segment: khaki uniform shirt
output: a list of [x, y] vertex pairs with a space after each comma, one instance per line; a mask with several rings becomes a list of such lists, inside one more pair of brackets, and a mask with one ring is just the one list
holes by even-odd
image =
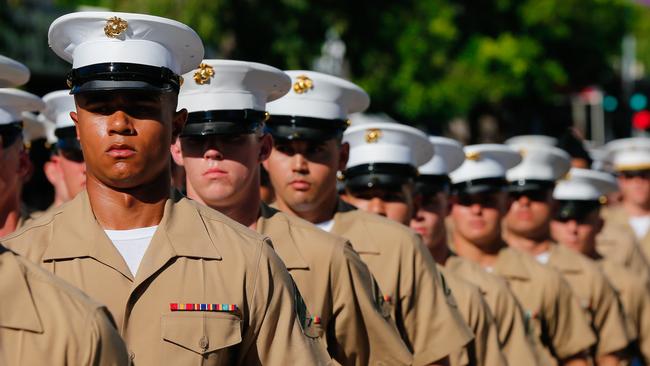
[[456, 255], [451, 255], [444, 264], [447, 271], [456, 274], [465, 280], [478, 286], [495, 319], [502, 351], [509, 365], [534, 365], [539, 362], [530, 336], [527, 332], [522, 308], [507, 284], [502, 278], [488, 273], [476, 263]]
[[[650, 278], [650, 271], [647, 264], [650, 263], [650, 230], [642, 239], [637, 239], [636, 235], [629, 223], [629, 217], [623, 208], [619, 206], [602, 208], [601, 214], [605, 221], [605, 225], [598, 237], [597, 244], [598, 251], [607, 258], [611, 258], [617, 262], [622, 263], [634, 270], [641, 270], [647, 280]], [[643, 255], [644, 262], [638, 255], [639, 250]], [[613, 245], [616, 249], [610, 249]]]
[[335, 361], [343, 365], [411, 365], [412, 356], [401, 339], [387, 311], [383, 314], [382, 303], [383, 297], [367, 267], [345, 239], [326, 232], [306, 221], [283, 213], [263, 204], [261, 208], [261, 215], [257, 222], [257, 231], [271, 238], [276, 252], [283, 261], [293, 278], [312, 316], [312, 325], [317, 336], [326, 342], [329, 353]]
[[550, 256], [547, 264], [558, 270], [567, 281], [588, 318], [597, 337], [597, 341], [594, 351], [594, 356], [600, 356], [624, 350], [630, 342], [626, 330], [626, 323], [625, 316], [614, 289], [600, 268], [592, 261], [583, 255], [558, 244], [554, 244], [549, 251]]
[[0, 328], [0, 365], [79, 365], [126, 366], [129, 361], [125, 345], [114, 326], [106, 309], [93, 301], [79, 291], [25, 259], [0, 246]]
[[334, 224], [331, 232], [349, 239], [354, 249], [368, 266], [379, 284], [391, 308], [391, 312], [403, 339], [414, 355], [414, 365], [426, 365], [441, 359], [463, 348], [473, 337], [471, 331], [464, 322], [452, 298], [444, 293], [434, 261], [430, 254], [417, 235], [408, 228], [383, 217], [358, 210], [350, 205], [340, 201], [334, 219]]
[[[177, 202], [168, 199], [164, 209], [164, 214], [135, 276], [131, 274], [125, 261], [95, 219], [87, 194], [84, 190], [76, 198], [5, 239], [6, 245], [77, 287], [94, 299], [106, 304], [116, 321], [135, 365], [273, 365], [330, 363], [329, 357], [319, 343], [305, 335], [297, 318], [305, 314], [290, 276], [271, 247], [269, 240], [215, 211], [184, 199]], [[209, 304], [214, 310], [188, 310], [194, 308], [207, 309]]]
[[454, 353], [450, 357], [450, 366], [475, 365], [495, 366], [508, 364], [500, 348], [497, 329], [493, 316], [478, 287], [464, 280], [444, 267], [438, 266], [441, 279], [450, 290], [453, 297], [463, 318], [474, 334], [474, 339], [463, 351]]
[[573, 294], [568, 284], [557, 271], [540, 264], [533, 258], [526, 254], [511, 248], [504, 248], [499, 251], [495, 265], [491, 270], [505, 279], [524, 310], [529, 329], [535, 336], [536, 350], [542, 365], [557, 365], [558, 361], [590, 349], [596, 342], [595, 336], [577, 300]]
[[595, 261], [603, 270], [617, 291], [620, 300], [623, 306], [628, 322], [628, 334], [635, 338], [637, 347], [636, 351], [646, 364], [650, 364], [650, 294], [642, 282], [638, 281], [638, 275], [607, 259]]

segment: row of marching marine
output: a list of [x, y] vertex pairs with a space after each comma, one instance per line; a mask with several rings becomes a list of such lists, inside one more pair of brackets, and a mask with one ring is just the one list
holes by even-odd
[[[591, 170], [589, 154], [568, 154], [549, 136], [520, 136], [500, 144], [462, 145], [452, 139], [430, 136], [411, 126], [360, 114], [369, 107], [370, 98], [359, 86], [340, 78], [308, 70], [281, 70], [261, 63], [204, 58], [203, 42], [190, 27], [173, 20], [142, 14], [79, 11], [54, 20], [47, 35], [53, 54], [73, 64], [67, 78], [69, 89], [50, 92], [42, 98], [17, 89], [29, 79], [29, 69], [15, 60], [0, 58], [0, 210], [0, 365], [103, 365], [641, 365], [650, 363], [650, 138], [612, 140], [598, 156], [601, 170]], [[24, 145], [40, 133], [52, 142], [51, 157], [43, 171], [56, 190], [53, 204], [44, 212], [21, 211], [20, 191], [30, 169]]]

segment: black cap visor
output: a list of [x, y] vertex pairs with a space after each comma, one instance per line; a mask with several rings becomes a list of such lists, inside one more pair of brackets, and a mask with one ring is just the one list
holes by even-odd
[[197, 136], [220, 135], [234, 135], [249, 134], [253, 133], [259, 129], [268, 117], [267, 112], [248, 109], [244, 110], [215, 110], [192, 112], [188, 114], [188, 118], [185, 126], [180, 136], [182, 137]]
[[451, 193], [456, 195], [463, 194], [473, 194], [484, 193], [501, 192], [506, 190], [508, 184], [505, 178], [499, 177], [497, 178], [485, 178], [473, 180], [470, 180], [454, 184], [452, 184]]
[[348, 121], [339, 119], [325, 119], [309, 117], [278, 115], [271, 115], [266, 126], [267, 131], [275, 138], [289, 140], [298, 140], [321, 141], [332, 139], [338, 139], [342, 137], [343, 133], [348, 126]]
[[598, 200], [558, 200], [559, 207], [554, 219], [558, 221], [567, 221], [572, 220], [581, 221], [594, 211], [599, 209], [602, 206]]
[[182, 78], [166, 67], [159, 67], [146, 65], [126, 63], [101, 63], [82, 67], [72, 70], [68, 75], [68, 84], [71, 88], [70, 94], [77, 94], [86, 92], [99, 91], [127, 90], [150, 91], [159, 93], [170, 92], [178, 92], [180, 88]]

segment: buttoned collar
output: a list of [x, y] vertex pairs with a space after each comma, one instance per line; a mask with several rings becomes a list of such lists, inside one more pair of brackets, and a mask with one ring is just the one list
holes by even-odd
[[300, 246], [295, 240], [293, 236], [289, 218], [283, 213], [261, 202], [260, 215], [257, 221], [257, 232], [271, 238], [273, 248], [289, 270], [294, 269], [309, 269], [307, 262], [301, 254]]
[[[97, 221], [91, 207], [87, 192], [84, 190], [74, 199], [60, 208], [53, 218], [51, 243], [46, 250], [43, 256], [43, 262], [65, 259], [91, 257], [115, 269], [131, 280], [134, 279], [122, 257], [105, 233]], [[163, 217], [142, 260], [138, 272], [138, 278], [144, 279], [160, 268], [166, 262], [173, 257], [180, 256], [221, 260], [221, 256], [218, 251], [216, 244], [207, 231], [204, 219], [195, 204], [187, 199], [181, 199], [178, 203], [168, 199], [164, 208]]]
[[[361, 254], [381, 254], [380, 246], [375, 244], [386, 239], [375, 236], [381, 235], [367, 226], [366, 220], [363, 215], [373, 215], [360, 210], [354, 206], [345, 202], [339, 198], [337, 205], [336, 212], [334, 216], [334, 224], [331, 232], [342, 236], [350, 240], [355, 251]], [[360, 230], [364, 232], [365, 240], [355, 240], [355, 238], [348, 238], [345, 234], [353, 230]], [[378, 221], [385, 218], [377, 217]]]
[[500, 250], [497, 256], [497, 260], [494, 266], [495, 270], [501, 275], [506, 277], [515, 278], [526, 280], [530, 280], [532, 276], [521, 256], [528, 255], [507, 246]]
[[561, 272], [581, 272], [582, 268], [579, 262], [576, 257], [578, 254], [554, 242], [550, 247], [549, 251], [550, 255], [548, 264], [552, 266]]
[[0, 290], [0, 327], [31, 331], [31, 332], [42, 333], [43, 329], [37, 310], [24, 273], [15, 254], [4, 247], [0, 246]]

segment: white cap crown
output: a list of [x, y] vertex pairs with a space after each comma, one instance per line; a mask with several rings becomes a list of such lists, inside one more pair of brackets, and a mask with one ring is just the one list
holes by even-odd
[[260, 63], [231, 60], [204, 60], [198, 69], [193, 70], [183, 76], [185, 81], [181, 88], [179, 96], [179, 108], [186, 108], [189, 112], [215, 110], [233, 110], [252, 109], [260, 111], [265, 111], [266, 103], [280, 98], [288, 92], [291, 86], [291, 81], [288, 75], [276, 68]]
[[295, 70], [285, 71], [291, 78], [292, 88], [285, 96], [269, 104], [267, 110], [272, 115], [282, 115], [308, 117], [326, 119], [347, 119], [349, 114], [363, 111], [369, 106], [370, 100], [368, 94], [355, 84], [337, 77], [313, 71]]
[[74, 126], [74, 123], [70, 116], [70, 112], [76, 111], [76, 107], [74, 97], [70, 94], [68, 90], [59, 90], [47, 94], [43, 97], [43, 101], [46, 103], [46, 107], [43, 113], [47, 119], [54, 122], [57, 129]]
[[510, 182], [521, 180], [539, 180], [553, 182], [563, 177], [570, 168], [571, 163], [571, 159], [569, 155], [561, 149], [547, 145], [533, 145], [521, 143], [510, 145], [510, 147], [519, 152], [522, 156], [522, 162], [507, 172], [507, 178]]
[[465, 159], [465, 154], [462, 145], [455, 140], [449, 138], [434, 136], [429, 136], [429, 140], [434, 147], [434, 154], [433, 158], [423, 165], [418, 168], [420, 175], [447, 175], [452, 171], [458, 168], [462, 164]]
[[453, 184], [489, 178], [505, 178], [507, 170], [515, 166], [522, 161], [519, 153], [506, 145], [494, 144], [479, 144], [477, 145], [471, 145], [467, 146], [463, 149], [465, 153], [465, 160], [459, 168], [449, 174]]
[[0, 89], [0, 125], [9, 124], [15, 122], [22, 121], [22, 116], [23, 112], [30, 112], [41, 111], [45, 106], [44, 102], [38, 96], [21, 90], [8, 88]]
[[572, 168], [564, 179], [559, 181], [556, 186], [553, 193], [553, 197], [558, 200], [599, 200], [601, 197], [617, 190], [617, 183], [615, 178], [610, 174], [598, 171], [586, 169]]
[[427, 137], [422, 131], [412, 127], [396, 123], [377, 122], [375, 123], [366, 123], [351, 127], [344, 132], [343, 141], [350, 144], [350, 156], [347, 164], [348, 168], [364, 164], [379, 163], [388, 163], [410, 165], [416, 168], [431, 159], [434, 153], [434, 149]]

